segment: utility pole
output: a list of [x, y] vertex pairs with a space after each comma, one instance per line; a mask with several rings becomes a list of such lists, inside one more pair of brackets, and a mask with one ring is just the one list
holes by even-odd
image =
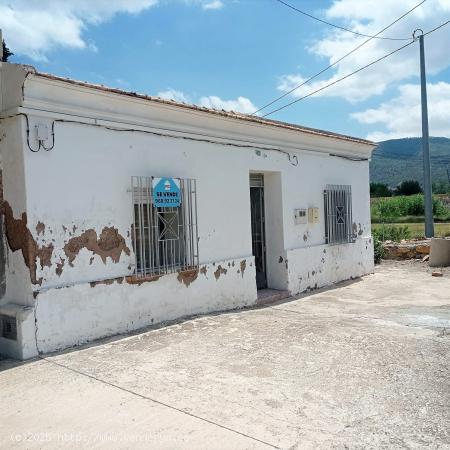
[[414, 31], [413, 37], [416, 38], [416, 33], [420, 32], [419, 38], [420, 54], [421, 93], [422, 121], [422, 138], [423, 160], [423, 166], [424, 178], [423, 182], [424, 192], [425, 214], [425, 237], [429, 238], [434, 237], [433, 206], [432, 194], [431, 173], [430, 165], [429, 142], [428, 114], [427, 101], [426, 76], [425, 59], [424, 40], [423, 31], [419, 29]]
[[4, 61], [3, 60], [3, 44], [2, 31], [0, 28], [0, 62]]

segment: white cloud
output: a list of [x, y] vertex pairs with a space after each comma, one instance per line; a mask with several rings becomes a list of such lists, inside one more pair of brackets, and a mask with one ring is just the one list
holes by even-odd
[[178, 1], [183, 1], [185, 4], [195, 6], [201, 7], [204, 10], [217, 10], [223, 8], [225, 5], [223, 0], [180, 0]]
[[[416, 43], [367, 69], [317, 94], [319, 96], [340, 97], [352, 102], [362, 101], [376, 95], [382, 94], [391, 83], [400, 82], [418, 74], [418, 47]], [[419, 0], [365, 0], [336, 0], [325, 13], [327, 19], [362, 33], [372, 35], [376, 33], [417, 4]], [[408, 41], [391, 41], [374, 39], [331, 69], [327, 78], [314, 81], [293, 92], [292, 96], [298, 98], [346, 75], [401, 46]], [[419, 27], [429, 30], [442, 23], [450, 13], [450, 0], [429, 0], [381, 35], [390, 37], [410, 37], [413, 30]], [[366, 39], [346, 32], [333, 30], [327, 31], [327, 35], [308, 48], [309, 52], [322, 59], [324, 67], [351, 50]], [[426, 42], [427, 69], [429, 74], [436, 74], [450, 65], [450, 33], [445, 28], [424, 38]], [[301, 74], [289, 74], [281, 77], [278, 87], [281, 92], [286, 92], [309, 77], [314, 73], [303, 70]]]
[[196, 104], [203, 107], [220, 110], [239, 112], [249, 114], [257, 110], [257, 108], [248, 98], [240, 96], [237, 99], [225, 100], [217, 96], [201, 96], [198, 100], [194, 100], [189, 96], [182, 92], [174, 89], [169, 88], [168, 90], [158, 92], [157, 96], [164, 99], [173, 100], [178, 102]]
[[221, 9], [224, 5], [222, 1], [220, 0], [212, 0], [207, 2], [202, 5], [202, 8], [206, 10], [210, 10]]
[[202, 106], [215, 109], [238, 112], [249, 114], [253, 113], [258, 109], [248, 98], [239, 96], [236, 100], [224, 100], [219, 97], [215, 96], [205, 96], [200, 98], [199, 105]]
[[168, 100], [173, 100], [177, 102], [186, 103], [191, 103], [191, 101], [189, 97], [182, 92], [174, 89], [169, 88], [168, 90], [157, 92], [157, 97]]
[[[382, 125], [387, 131], [377, 131], [369, 133], [368, 139], [375, 141], [380, 141], [388, 139], [417, 136], [421, 136], [421, 115], [420, 92], [420, 85], [412, 84], [406, 84], [399, 87], [399, 95], [388, 102], [382, 103], [379, 107], [359, 112], [353, 113], [351, 116], [363, 124], [371, 125], [378, 124]], [[427, 85], [430, 135], [450, 138], [450, 83], [442, 82]]]
[[[159, 3], [159, 0], [40, 0], [0, 0], [0, 27], [3, 31], [3, 35], [10, 49], [17, 55], [26, 55], [35, 60], [47, 61], [47, 54], [52, 50], [58, 47], [64, 47], [78, 49], [85, 49], [96, 52], [98, 50], [94, 42], [87, 42], [83, 36], [83, 34], [89, 26], [100, 24], [109, 20], [119, 13], [137, 14]], [[183, 0], [189, 4], [208, 10], [219, 9], [225, 5], [221, 0]], [[153, 45], [158, 46], [162, 44], [161, 40], [156, 40]]]
[[82, 49], [89, 49], [96, 52], [95, 43], [85, 41], [81, 35], [88, 25], [99, 24], [108, 20], [118, 13], [136, 14], [156, 4], [159, 0], [67, 0], [63, 1], [55, 0], [42, 0], [38, 1], [28, 0], [0, 0], [0, 25], [9, 48], [17, 54], [26, 55], [36, 60], [46, 60], [46, 55], [49, 51], [58, 46]]

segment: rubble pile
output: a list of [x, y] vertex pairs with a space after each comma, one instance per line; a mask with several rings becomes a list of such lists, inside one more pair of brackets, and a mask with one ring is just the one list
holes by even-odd
[[391, 241], [386, 241], [382, 244], [385, 251], [384, 259], [398, 260], [407, 259], [424, 259], [430, 252], [430, 240], [422, 239], [423, 240], [416, 239], [412, 240], [402, 240], [400, 243]]

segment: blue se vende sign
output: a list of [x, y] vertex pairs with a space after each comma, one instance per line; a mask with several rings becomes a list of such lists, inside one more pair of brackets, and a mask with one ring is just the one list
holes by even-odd
[[175, 178], [153, 178], [152, 182], [153, 198], [153, 203], [155, 207], [180, 207], [181, 201], [180, 180]]

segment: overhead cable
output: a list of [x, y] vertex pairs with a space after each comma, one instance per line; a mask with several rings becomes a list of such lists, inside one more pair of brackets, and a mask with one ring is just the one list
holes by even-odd
[[[311, 96], [346, 79], [379, 62], [415, 43], [415, 40], [414, 40], [373, 61], [366, 65], [361, 67], [354, 71], [336, 80], [297, 99], [276, 109], [271, 111], [261, 117], [266, 117], [275, 113]], [[435, 31], [450, 23], [450, 19], [449, 21], [445, 22], [433, 29], [423, 34], [423, 36], [428, 35]]]
[[[266, 104], [251, 114], [253, 115], [265, 109], [293, 92], [311, 81], [331, 68], [335, 66], [340, 62], [352, 54], [372, 40], [399, 21], [423, 4], [427, 0], [423, 0], [394, 21], [392, 22], [373, 36], [368, 39], [364, 41], [360, 44], [337, 60], [317, 73], [301, 83], [297, 85], [272, 101]], [[412, 36], [409, 40], [413, 40]]]
[[[402, 41], [410, 40], [410, 38], [401, 38], [383, 37], [379, 37], [375, 34], [374, 36], [358, 32], [332, 23], [319, 18], [296, 7], [288, 3], [283, 0], [274, 0], [285, 6], [303, 15], [327, 25], [353, 34], [358, 36], [375, 38], [383, 40]], [[425, 0], [421, 3], [424, 3]]]

